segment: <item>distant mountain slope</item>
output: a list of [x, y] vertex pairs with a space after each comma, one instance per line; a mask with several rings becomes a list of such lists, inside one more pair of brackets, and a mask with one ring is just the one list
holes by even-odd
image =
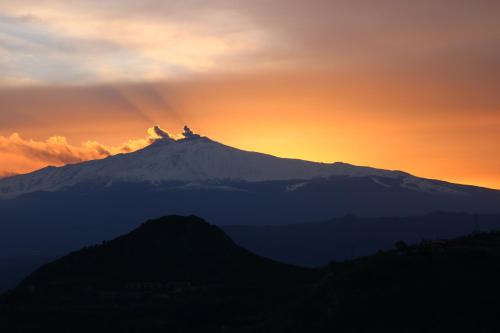
[[[500, 191], [421, 178], [402, 172], [355, 166], [344, 163], [320, 163], [284, 158], [232, 148], [195, 134], [186, 128], [185, 138], [176, 141], [170, 138], [159, 139], [149, 146], [133, 153], [116, 155], [108, 158], [59, 167], [49, 167], [24, 175], [19, 175], [0, 180], [0, 221], [19, 220], [16, 224], [33, 223], [33, 217], [46, 216], [46, 223], [60, 219], [59, 212], [64, 209], [73, 218], [83, 215], [79, 212], [83, 204], [87, 222], [92, 211], [87, 207], [99, 207], [99, 214], [91, 219], [118, 219], [126, 223], [127, 216], [133, 215], [135, 221], [170, 214], [195, 214], [203, 216], [220, 225], [232, 223], [277, 224], [306, 222], [351, 214], [362, 216], [411, 215], [428, 213], [436, 210], [487, 213], [500, 213]], [[133, 207], [134, 212], [126, 211]], [[0, 235], [3, 227], [0, 223]]]
[[392, 248], [394, 243], [400, 239], [412, 245], [423, 240], [448, 239], [468, 234], [474, 231], [481, 231], [500, 230], [500, 215], [478, 215], [463, 213], [453, 213], [437, 212], [432, 214], [406, 217], [387, 217], [365, 218], [353, 216], [346, 216], [322, 222], [273, 226], [250, 226], [232, 225], [222, 226], [223, 230], [240, 245], [256, 253], [279, 261], [306, 266], [320, 266], [325, 265], [333, 259], [338, 260], [344, 260], [373, 254], [379, 250], [386, 250]]

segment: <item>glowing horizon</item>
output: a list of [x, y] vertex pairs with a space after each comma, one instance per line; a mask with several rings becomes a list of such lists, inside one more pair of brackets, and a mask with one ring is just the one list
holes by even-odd
[[[0, 170], [0, 178], [33, 172], [48, 166], [62, 166], [92, 160], [96, 160], [123, 153], [131, 153], [144, 148], [156, 141], [168, 137], [175, 140], [178, 140], [184, 137], [183, 133], [176, 134], [172, 132], [168, 132], [156, 125], [147, 129], [147, 136], [143, 138], [131, 139], [117, 146], [111, 146], [102, 144], [96, 141], [89, 141], [83, 142], [78, 146], [70, 144], [65, 137], [57, 136], [51, 137], [44, 141], [25, 140], [17, 132], [8, 137], [4, 137], [0, 136], [0, 152], [18, 154], [20, 150], [27, 159], [21, 163], [19, 169], [11, 171]], [[292, 150], [289, 154], [272, 153], [249, 148], [233, 146], [234, 148], [268, 154], [282, 158], [302, 159], [314, 162], [327, 163], [343, 162], [360, 166], [366, 166], [389, 170], [397, 170], [407, 172], [419, 177], [448, 181], [459, 184], [495, 188], [495, 187], [478, 184], [451, 179], [444, 179], [413, 173], [407, 170], [387, 167], [382, 167], [375, 165], [350, 163], [351, 161], [310, 159], [305, 156], [300, 156], [294, 155]], [[9, 141], [15, 141], [15, 151], [7, 151], [6, 146]], [[203, 133], [194, 132], [203, 136]], [[224, 141], [219, 143], [226, 144]]]
[[[399, 169], [419, 176], [500, 189], [500, 48], [498, 43], [500, 2], [491, 0], [482, 1], [480, 5], [460, 0], [408, 2], [392, 0], [371, 1], [317, 0], [263, 1], [216, 0], [212, 1], [107, 1], [105, 5], [98, 1], [23, 0], [0, 5], [0, 175], [28, 171], [53, 163], [54, 155], [63, 154], [66, 146], [76, 153], [56, 163], [63, 164], [138, 149], [149, 142], [143, 131], [156, 123], [175, 133], [185, 124], [213, 139], [238, 148], [280, 156], [323, 162], [341, 161], [387, 169]], [[29, 155], [33, 145], [45, 159]]]

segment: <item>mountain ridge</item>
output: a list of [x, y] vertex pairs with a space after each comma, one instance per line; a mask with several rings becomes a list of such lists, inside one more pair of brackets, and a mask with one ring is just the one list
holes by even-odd
[[186, 127], [183, 139], [175, 140], [169, 137], [162, 137], [143, 149], [130, 153], [113, 155], [103, 159], [87, 161], [58, 167], [50, 166], [27, 174], [15, 176], [0, 180], [0, 198], [14, 198], [24, 194], [40, 191], [56, 191], [85, 182], [99, 182], [108, 187], [114, 181], [139, 182], [149, 182], [154, 185], [162, 182], [175, 181], [239, 181], [254, 182], [288, 180], [307, 180], [337, 176], [360, 177], [370, 176], [381, 186], [388, 186], [379, 177], [401, 179], [401, 186], [416, 190], [444, 192], [451, 194], [461, 194], [466, 185], [462, 185], [417, 177], [403, 171], [379, 169], [365, 166], [357, 166], [343, 162], [323, 163], [290, 158], [282, 158], [267, 154], [234, 148], [193, 133], [190, 129]]

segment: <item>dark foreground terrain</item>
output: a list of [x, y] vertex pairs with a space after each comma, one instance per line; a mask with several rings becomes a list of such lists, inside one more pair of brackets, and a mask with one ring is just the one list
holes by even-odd
[[270, 329], [261, 332], [452, 332], [500, 332], [500, 326], [500, 237], [500, 232], [491, 232], [445, 241], [432, 241], [409, 247], [402, 242], [396, 244], [397, 250], [379, 253], [375, 255], [342, 263], [333, 263], [328, 267], [328, 272], [294, 310], [281, 317], [275, 319]]
[[[395, 216], [366, 218], [350, 215], [319, 222], [310, 221], [307, 223], [263, 226], [253, 225], [242, 225], [240, 219], [235, 219], [232, 225], [219, 226], [234, 242], [256, 254], [280, 262], [307, 267], [325, 267], [331, 260], [342, 261], [367, 256], [380, 250], [390, 250], [399, 239], [411, 244], [416, 244], [422, 240], [449, 239], [479, 231], [500, 230], [500, 214], [495, 215], [443, 212], [435, 212], [430, 214], [400, 217]], [[110, 239], [135, 229], [144, 218], [137, 217], [129, 224], [120, 217], [109, 217], [103, 220], [96, 220], [82, 212], [78, 213], [76, 219], [72, 212], [66, 212], [64, 221], [54, 222], [49, 214], [39, 213], [33, 225], [24, 225], [16, 220], [0, 224], [4, 226], [15, 225], [19, 232], [15, 234], [4, 233], [0, 229], [0, 294], [14, 287], [25, 277], [43, 264], [54, 260], [72, 251]], [[105, 234], [100, 232], [105, 229]]]
[[196, 217], [172, 216], [147, 222], [133, 232], [98, 246], [85, 248], [44, 266], [29, 276], [15, 289], [0, 298], [0, 332], [496, 332], [500, 331], [500, 305], [500, 232], [483, 233], [447, 241], [427, 241], [411, 247], [400, 241], [393, 250], [354, 260], [331, 264], [321, 269], [307, 269], [279, 263], [256, 255], [238, 246], [219, 229]]
[[257, 324], [295, 301], [319, 275], [319, 271], [283, 264], [256, 255], [236, 245], [224, 232], [196, 217], [172, 216], [148, 221], [132, 232], [97, 246], [84, 248], [42, 267], [29, 276], [12, 292], [6, 294], [1, 300], [0, 332], [212, 332], [233, 331]]

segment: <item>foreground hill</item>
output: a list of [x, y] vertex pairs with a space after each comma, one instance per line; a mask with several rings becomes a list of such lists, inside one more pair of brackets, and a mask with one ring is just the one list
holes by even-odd
[[497, 301], [500, 297], [500, 232], [491, 232], [445, 241], [425, 241], [415, 246], [408, 246], [403, 242], [398, 242], [395, 250], [345, 262], [334, 262], [320, 270], [309, 270], [278, 263], [255, 255], [237, 246], [219, 229], [193, 217], [175, 216], [148, 222], [133, 232], [95, 247], [83, 249], [44, 266], [25, 279], [16, 289], [0, 298], [0, 331], [5, 332], [253, 332], [462, 332], [499, 332]]
[[[372, 254], [379, 250], [390, 249], [396, 241], [403, 240], [410, 244], [417, 243], [424, 239], [447, 239], [468, 234], [474, 231], [500, 230], [500, 215], [491, 215], [441, 212], [407, 217], [388, 217], [366, 218], [351, 215], [319, 222], [270, 226], [242, 225], [228, 225], [220, 226], [237, 244], [259, 255], [283, 262], [303, 266], [316, 267], [325, 265], [332, 260], [344, 260]], [[107, 202], [99, 196], [92, 199], [93, 205], [86, 200], [87, 196], [82, 196], [81, 208], [76, 215], [72, 213], [75, 203], [61, 194], [60, 199], [60, 207], [52, 207], [60, 213], [61, 219], [54, 218], [41, 204], [36, 205], [44, 212], [32, 217], [33, 222], [23, 223], [14, 216], [7, 221], [4, 226], [5, 233], [0, 233], [0, 277], [0, 293], [15, 286], [24, 277], [42, 264], [82, 247], [101, 242], [131, 230], [140, 217], [127, 209], [117, 217], [109, 216], [105, 219], [95, 217], [100, 213], [105, 214], [108, 206], [122, 206], [119, 194], [116, 203]], [[234, 218], [233, 223], [243, 223], [243, 219]], [[137, 203], [129, 202], [130, 208], [137, 207]], [[272, 215], [273, 211], [270, 207], [267, 211]], [[228, 204], [227, 210], [235, 208]], [[26, 214], [36, 214], [27, 210]], [[154, 202], [161, 206], [162, 201]]]
[[132, 232], [101, 245], [84, 248], [43, 266], [27, 277], [15, 290], [4, 297], [0, 318], [0, 331], [33, 332], [47, 331], [56, 332], [138, 332], [149, 331], [190, 332], [218, 332], [224, 327], [233, 329], [254, 325], [278, 310], [289, 305], [307, 285], [317, 278], [319, 271], [306, 269], [279, 263], [256, 255], [238, 246], [217, 227], [209, 224], [194, 216], [171, 216], [148, 221]]
[[296, 282], [296, 278], [306, 274], [308, 270], [276, 262], [256, 255], [238, 246], [220, 229], [195, 216], [169, 216], [162, 218], [148, 221], [132, 232], [101, 245], [88, 247], [72, 253], [37, 270], [22, 282], [21, 286], [39, 289], [50, 288], [55, 285], [66, 288], [77, 288], [83, 285], [85, 288], [122, 289], [132, 282], [188, 282], [192, 284], [256, 285], [260, 284]]
[[416, 246], [409, 247], [400, 241], [396, 250], [342, 263], [331, 263], [328, 272], [313, 291], [294, 310], [274, 319], [274, 323], [265, 329], [259, 328], [258, 332], [308, 332], [312, 333], [335, 332], [382, 332], [386, 333], [417, 332], [500, 332], [500, 323], [498, 316], [500, 293], [500, 232], [492, 232], [446, 241], [423, 242]]

